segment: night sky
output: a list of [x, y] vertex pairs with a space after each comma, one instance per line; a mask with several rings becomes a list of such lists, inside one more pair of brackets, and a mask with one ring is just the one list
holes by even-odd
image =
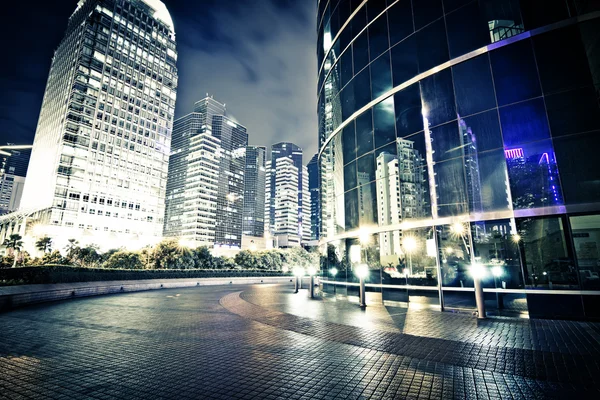
[[[218, 101], [226, 103], [229, 115], [248, 128], [250, 144], [267, 146], [280, 141], [291, 141], [305, 149], [305, 164], [317, 150], [316, 81], [316, 0], [163, 0], [174, 19], [178, 49], [179, 86], [176, 110], [176, 118], [192, 111], [194, 102], [209, 93]], [[75, 8], [78, 0], [28, 0], [3, 3], [2, 46], [3, 60], [0, 64], [0, 142], [32, 143], [53, 52], [58, 45], [66, 28], [68, 18]]]

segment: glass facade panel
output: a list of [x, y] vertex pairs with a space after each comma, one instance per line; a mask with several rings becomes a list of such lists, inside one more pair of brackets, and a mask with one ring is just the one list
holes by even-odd
[[423, 108], [430, 125], [435, 126], [457, 118], [455, 105], [453, 85], [451, 71], [447, 69], [439, 73], [426, 78], [421, 81], [421, 92]]
[[600, 289], [600, 215], [589, 215], [585, 216], [578, 216], [570, 217], [570, 221], [575, 255], [578, 267], [579, 278], [583, 289], [588, 290], [596, 290]]
[[560, 178], [563, 189], [566, 204], [593, 203], [597, 203], [600, 199], [600, 168], [598, 168], [597, 156], [597, 150], [600, 145], [600, 130], [588, 133], [563, 137], [554, 140], [557, 161], [559, 166]]
[[394, 86], [397, 86], [412, 78], [418, 74], [418, 62], [416, 50], [416, 38], [414, 35], [407, 38], [403, 41], [394, 46], [391, 50], [393, 81]]
[[389, 52], [386, 52], [370, 64], [372, 94], [371, 98], [374, 99], [384, 94], [388, 91], [392, 89], [392, 84], [391, 65]]
[[587, 56], [581, 40], [581, 35], [577, 26], [571, 26], [566, 28], [553, 31], [534, 37], [533, 41], [539, 72], [541, 82], [544, 93], [554, 93], [558, 91], [590, 85], [592, 81]]
[[443, 15], [442, 6], [442, 0], [420, 0], [418, 1], [413, 1], [413, 10], [415, 29], [419, 30], [420, 29], [429, 24]]
[[441, 19], [416, 32], [417, 54], [420, 74], [432, 68], [449, 60], [448, 46], [444, 21], [445, 20]]
[[414, 29], [412, 13], [412, 0], [399, 0], [387, 11], [388, 23], [392, 28], [389, 32], [390, 44], [392, 46], [406, 38], [414, 32]]
[[369, 43], [370, 55], [371, 60], [376, 58], [385, 51], [389, 49], [389, 44], [387, 18], [386, 14], [383, 14], [371, 23], [368, 28]]
[[516, 219], [516, 224], [518, 235], [521, 256], [525, 277], [526, 286], [541, 289], [571, 289], [578, 288], [578, 279], [574, 262], [565, 234], [565, 222], [563, 217], [543, 217], [539, 218], [528, 218]]
[[589, 86], [583, 88], [571, 90], [545, 96], [545, 100], [551, 132], [553, 137], [557, 137], [596, 130], [600, 130], [600, 109], [596, 92], [593, 87]]
[[[481, 14], [479, 2], [475, 1], [446, 16], [446, 24], [448, 35], [449, 49], [450, 57], [454, 58], [486, 45], [490, 43], [490, 37], [488, 23], [483, 18]], [[464, 22], [469, 20], [469, 24]]]
[[394, 97], [395, 112], [397, 136], [400, 137], [404, 137], [424, 129], [423, 124], [422, 106], [419, 86], [418, 84], [414, 84], [396, 93]]
[[369, 152], [373, 151], [374, 147], [372, 110], [370, 109], [356, 118], [356, 130], [357, 152], [358, 157]]
[[369, 62], [369, 51], [367, 31], [365, 31], [356, 38], [352, 45], [353, 50], [354, 70], [356, 74], [363, 69]]
[[452, 68], [454, 83], [456, 90], [456, 100], [458, 112], [461, 116], [466, 116], [496, 107], [496, 103], [494, 87], [491, 74], [488, 55], [486, 54], [457, 65]]
[[491, 62], [494, 79], [498, 105], [502, 106], [542, 95], [538, 77], [536, 64], [531, 44], [529, 40], [524, 40], [509, 46], [503, 47], [490, 53]]
[[393, 97], [390, 97], [379, 103], [373, 107], [374, 138], [375, 147], [378, 148], [396, 140], [395, 128], [394, 105]]

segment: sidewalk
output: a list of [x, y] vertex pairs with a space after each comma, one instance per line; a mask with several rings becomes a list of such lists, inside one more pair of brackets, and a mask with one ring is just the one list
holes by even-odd
[[6, 311], [16, 308], [38, 303], [63, 300], [74, 298], [120, 293], [171, 288], [180, 288], [213, 285], [231, 285], [269, 283], [285, 283], [290, 281], [291, 277], [236, 277], [234, 278], [158, 279], [114, 281], [82, 282], [54, 284], [39, 284], [8, 286], [0, 286], [0, 312]]

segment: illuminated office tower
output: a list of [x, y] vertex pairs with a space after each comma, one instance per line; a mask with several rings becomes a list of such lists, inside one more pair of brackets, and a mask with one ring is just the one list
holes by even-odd
[[271, 170], [269, 186], [268, 205], [267, 215], [264, 217], [269, 219], [268, 223], [270, 235], [274, 235], [275, 219], [276, 186], [275, 181], [275, 170], [277, 165], [277, 161], [281, 158], [287, 158], [291, 159], [298, 172], [297, 183], [298, 183], [297, 192], [297, 213], [298, 215], [297, 220], [298, 226], [296, 231], [303, 241], [310, 241], [310, 225], [311, 221], [310, 202], [310, 192], [309, 187], [308, 171], [303, 165], [303, 152], [301, 148], [292, 143], [283, 142], [272, 145], [271, 152], [270, 170]]
[[296, 247], [301, 245], [301, 237], [299, 233], [298, 210], [298, 186], [299, 172], [292, 159], [287, 157], [281, 157], [276, 160], [275, 167], [271, 172], [270, 180], [274, 181], [274, 186], [270, 189], [275, 192], [272, 201], [274, 205], [272, 211], [274, 216], [273, 223], [271, 227], [273, 237], [276, 238], [276, 247]]
[[244, 194], [243, 225], [243, 235], [254, 237], [264, 237], [265, 217], [265, 192], [266, 170], [265, 166], [266, 160], [266, 148], [263, 146], [246, 146]]
[[248, 136], [245, 128], [226, 116], [226, 106], [208, 96], [195, 103], [193, 112], [175, 121], [167, 187], [167, 203], [165, 221], [165, 236], [177, 238], [181, 243], [190, 247], [205, 246], [213, 248], [241, 249], [243, 200], [244, 198], [244, 177]]
[[167, 171], [177, 87], [177, 54], [173, 22], [165, 5], [160, 0], [81, 0], [69, 20], [65, 35], [54, 54], [41, 109], [20, 210], [20, 233], [26, 237], [26, 247], [31, 247], [36, 238], [42, 235], [53, 237], [55, 248], [63, 248], [69, 238], [76, 238], [81, 243], [98, 245], [102, 248], [120, 247], [137, 248], [158, 242], [162, 236]]
[[307, 166], [309, 182], [309, 188], [311, 203], [311, 240], [318, 240], [320, 237], [321, 225], [320, 194], [321, 196], [320, 185], [320, 176], [318, 158], [318, 154], [315, 154]]
[[0, 154], [0, 215], [15, 211], [19, 208], [24, 186], [27, 169], [31, 153], [31, 149], [9, 149], [2, 152], [7, 154]]

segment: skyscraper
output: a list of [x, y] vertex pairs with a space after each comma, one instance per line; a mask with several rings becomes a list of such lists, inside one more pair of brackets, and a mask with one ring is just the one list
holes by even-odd
[[[21, 205], [21, 209], [36, 226], [36, 234], [51, 235], [58, 249], [70, 238], [106, 247], [138, 247], [158, 241], [162, 235], [167, 170], [177, 86], [177, 55], [173, 22], [165, 5], [159, 0], [118, 1], [96, 0], [81, 0], [69, 20], [66, 34], [54, 54], [39, 119]], [[35, 234], [26, 230], [24, 223], [22, 233], [27, 237]]]
[[276, 179], [277, 169], [277, 163], [280, 158], [289, 158], [299, 174], [296, 180], [297, 184], [296, 202], [297, 204], [297, 227], [296, 231], [301, 240], [305, 242], [310, 240], [311, 211], [308, 170], [303, 164], [303, 152], [301, 148], [292, 143], [283, 142], [272, 145], [268, 188], [269, 192], [267, 197], [268, 201], [265, 218], [268, 218], [266, 225], [268, 227], [270, 235], [276, 235], [275, 220], [276, 215], [277, 187]]
[[31, 153], [31, 149], [8, 149], [2, 151], [11, 155], [0, 155], [0, 215], [8, 213], [17, 210], [19, 207], [23, 191], [28, 166]]
[[243, 235], [255, 237], [263, 237], [265, 223], [264, 219], [265, 213], [266, 156], [266, 148], [263, 146], [246, 146], [245, 164], [244, 198], [243, 221]]
[[309, 183], [308, 185], [310, 194], [311, 204], [311, 240], [319, 240], [320, 234], [321, 217], [319, 203], [320, 205], [320, 184], [319, 179], [320, 175], [319, 171], [318, 154], [315, 154], [307, 166]]
[[175, 125], [168, 177], [164, 235], [177, 238], [187, 245], [193, 247], [200, 245], [218, 248], [237, 249], [241, 248], [242, 226], [242, 216], [244, 200], [244, 175], [246, 164], [246, 148], [248, 137], [245, 128], [226, 116], [226, 107], [209, 96], [195, 103], [193, 112], [175, 121]]
[[296, 247], [301, 245], [301, 232], [299, 231], [298, 212], [298, 181], [300, 174], [292, 159], [287, 157], [281, 157], [276, 160], [275, 168], [270, 171], [270, 177], [274, 184], [272, 188], [275, 192], [272, 201], [274, 205], [273, 209], [274, 221], [271, 227], [273, 237], [275, 238], [277, 247]]

